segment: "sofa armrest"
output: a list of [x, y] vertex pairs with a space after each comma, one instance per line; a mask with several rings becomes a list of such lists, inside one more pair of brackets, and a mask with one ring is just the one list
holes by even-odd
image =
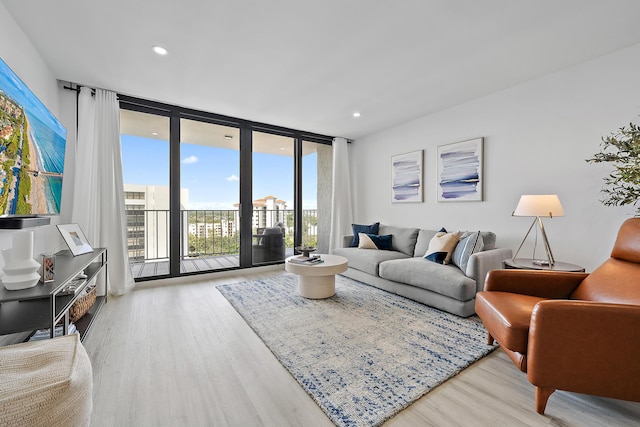
[[344, 235], [342, 239], [342, 247], [345, 248], [350, 247], [350, 245], [352, 241], [354, 236], [352, 235]]
[[503, 249], [499, 248], [475, 253], [470, 256], [465, 274], [476, 281], [476, 291], [483, 291], [486, 276], [489, 271], [495, 269], [504, 269], [504, 260], [509, 258], [513, 255], [511, 249]]
[[538, 303], [533, 311], [530, 329], [527, 354], [528, 360], [528, 378], [531, 383], [539, 387], [544, 387], [630, 400], [640, 400], [640, 389], [636, 380], [640, 377], [640, 364], [637, 359], [640, 352], [640, 306], [597, 302], [593, 301], [553, 300]]
[[577, 287], [588, 275], [587, 273], [569, 272], [542, 271], [536, 270], [506, 270], [496, 270], [488, 272], [485, 284], [485, 291], [497, 291], [515, 293], [543, 298], [560, 299], [567, 299]]

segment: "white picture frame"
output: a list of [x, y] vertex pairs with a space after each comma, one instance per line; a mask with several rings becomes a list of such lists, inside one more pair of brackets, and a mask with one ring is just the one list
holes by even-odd
[[437, 202], [483, 201], [483, 137], [444, 145], [437, 146]]
[[59, 224], [57, 227], [70, 250], [74, 256], [92, 252], [93, 250], [79, 226], [78, 224]]
[[410, 152], [405, 154], [395, 155], [391, 157], [391, 179], [392, 203], [419, 203], [423, 202], [423, 149], [418, 151]]

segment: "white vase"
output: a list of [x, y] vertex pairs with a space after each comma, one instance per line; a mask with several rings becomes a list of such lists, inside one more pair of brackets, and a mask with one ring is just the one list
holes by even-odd
[[30, 288], [36, 285], [40, 278], [38, 271], [40, 264], [33, 259], [34, 235], [33, 231], [23, 230], [13, 233], [13, 245], [12, 249], [5, 249], [1, 251], [5, 264], [0, 280], [7, 290], [18, 290]]

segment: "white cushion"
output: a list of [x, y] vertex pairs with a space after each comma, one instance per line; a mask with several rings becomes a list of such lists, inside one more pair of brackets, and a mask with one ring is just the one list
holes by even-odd
[[448, 264], [451, 258], [454, 249], [459, 240], [460, 235], [460, 231], [449, 233], [441, 231], [434, 236], [429, 243], [429, 246], [424, 256], [424, 258], [437, 263], [444, 264]]
[[376, 245], [370, 237], [365, 233], [358, 233], [359, 239], [358, 249], [378, 249]]

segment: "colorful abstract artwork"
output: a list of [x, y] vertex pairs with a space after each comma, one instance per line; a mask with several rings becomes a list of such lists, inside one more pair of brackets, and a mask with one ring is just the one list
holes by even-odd
[[397, 203], [423, 202], [422, 178], [423, 174], [423, 150], [413, 152], [392, 157], [392, 202]]
[[438, 181], [437, 201], [482, 201], [483, 194], [482, 190], [483, 178], [482, 174], [483, 154], [483, 138], [477, 138], [471, 140], [439, 146], [437, 152], [437, 164]]

